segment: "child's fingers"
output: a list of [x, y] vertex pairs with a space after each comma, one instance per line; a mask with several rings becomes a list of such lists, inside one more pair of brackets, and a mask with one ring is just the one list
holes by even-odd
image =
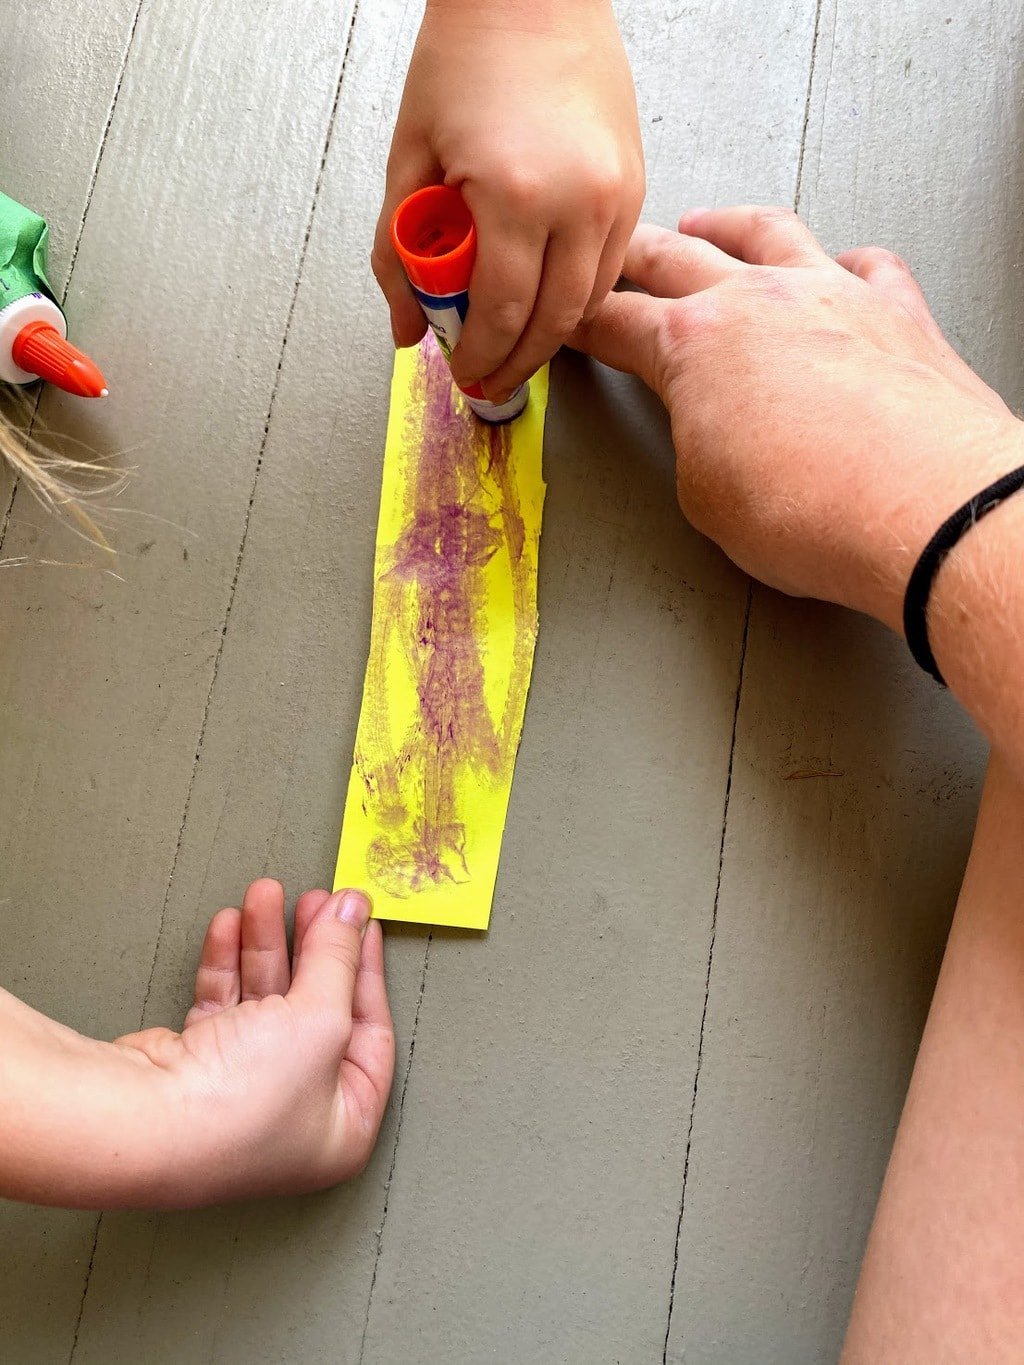
[[287, 993], [291, 979], [284, 920], [284, 892], [280, 883], [271, 879], [261, 879], [251, 884], [245, 894], [242, 911], [240, 964], [242, 1000], [258, 1000], [270, 995]]
[[352, 1004], [362, 952], [363, 933], [371, 912], [370, 900], [362, 893], [354, 890], [343, 890], [333, 894], [322, 904], [305, 931], [288, 998], [298, 1009], [333, 1016], [341, 1023], [351, 1019]]
[[378, 230], [379, 244], [374, 250], [372, 261], [374, 274], [389, 306], [393, 339], [396, 347], [414, 346], [425, 334], [427, 327], [426, 319], [412, 291], [402, 266], [392, 246], [383, 216]]
[[353, 1018], [355, 1022], [379, 1026], [392, 1027], [392, 1020], [386, 991], [383, 935], [380, 921], [371, 921], [364, 934], [360, 961], [353, 999]]
[[416, 190], [430, 184], [440, 183], [443, 176], [435, 161], [426, 151], [416, 152], [405, 148], [393, 150], [389, 163], [385, 196], [376, 229], [371, 261], [373, 272], [387, 300], [391, 313], [392, 331], [396, 346], [402, 347], [416, 344], [425, 333], [427, 325], [424, 315], [411, 290], [403, 268], [391, 242], [390, 231], [391, 218], [403, 199]]
[[298, 899], [295, 906], [292, 957], [293, 970], [301, 950], [304, 937], [310, 923], [331, 893], [320, 888], [303, 893]]
[[616, 216], [608, 232], [598, 264], [593, 290], [584, 316], [590, 317], [611, 291], [622, 274], [626, 253], [630, 242], [637, 228], [645, 197], [645, 182], [642, 166], [633, 179], [631, 185], [624, 189]]
[[390, 1091], [395, 1059], [395, 1043], [392, 1019], [387, 997], [384, 970], [383, 937], [379, 921], [372, 921], [365, 932], [353, 1003], [353, 1032], [346, 1055], [347, 1061], [359, 1069], [370, 1081], [382, 1108]]
[[533, 310], [525, 329], [505, 361], [487, 379], [484, 392], [502, 399], [526, 380], [551, 358], [572, 333], [585, 312], [592, 293], [604, 240], [604, 232], [590, 236], [553, 234], [549, 239], [543, 262], [543, 272]]
[[599, 261], [593, 289], [583, 317], [592, 316], [614, 287], [621, 276], [628, 244], [636, 227], [635, 221], [623, 220], [614, 225], [606, 241]]
[[492, 195], [476, 189], [468, 181], [461, 190], [474, 219], [478, 242], [477, 255], [470, 283], [472, 305], [453, 357], [453, 371], [459, 384], [473, 384], [493, 373], [502, 365], [521, 337], [534, 308], [540, 284], [548, 233], [547, 226], [538, 219], [518, 220], [510, 217], [506, 206], [498, 204]]
[[185, 1028], [201, 1019], [238, 1003], [241, 995], [240, 957], [242, 912], [236, 908], [224, 908], [214, 916], [206, 932], [195, 982], [194, 1003], [186, 1018]]

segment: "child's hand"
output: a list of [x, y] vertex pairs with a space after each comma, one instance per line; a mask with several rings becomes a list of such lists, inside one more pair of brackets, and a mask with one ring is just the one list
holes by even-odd
[[116, 1046], [144, 1056], [163, 1078], [163, 1108], [174, 1151], [166, 1178], [143, 1202], [159, 1205], [196, 1205], [238, 1197], [303, 1192], [332, 1185], [361, 1171], [374, 1147], [393, 1076], [394, 1039], [383, 974], [383, 945], [379, 922], [366, 927], [371, 905], [360, 892], [308, 891], [296, 904], [293, 957], [289, 960], [285, 934], [283, 889], [277, 882], [265, 880], [250, 885], [241, 908], [220, 910], [209, 925], [196, 978], [195, 1001], [180, 1034], [157, 1028], [119, 1039]]
[[477, 261], [470, 287], [472, 307], [453, 359], [453, 374], [463, 386], [483, 379], [486, 396], [499, 400], [551, 358], [583, 316], [595, 309], [615, 283], [644, 198], [643, 156], [631, 74], [610, 4], [595, 0], [429, 0], [408, 75], [389, 160], [386, 192], [373, 253], [373, 269], [389, 303], [396, 345], [412, 345], [425, 333], [425, 323], [388, 238], [389, 221], [399, 202], [418, 187], [442, 181], [459, 189], [473, 214], [478, 234]]
[[296, 904], [294, 954], [289, 961], [285, 937], [283, 892], [278, 882], [260, 881], [248, 887], [242, 910], [222, 909], [209, 926], [196, 979], [195, 1001], [181, 1034], [154, 1028], [107, 1044], [78, 1034], [0, 991], [0, 1197], [82, 1208], [187, 1207], [240, 1197], [309, 1191], [333, 1184], [362, 1170], [376, 1140], [393, 1073], [394, 1041], [384, 982], [381, 925], [367, 923], [370, 902], [359, 892], [308, 891]]

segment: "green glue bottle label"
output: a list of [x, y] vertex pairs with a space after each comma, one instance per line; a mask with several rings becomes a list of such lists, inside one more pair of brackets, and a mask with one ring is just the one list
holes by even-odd
[[27, 370], [15, 360], [13, 353], [19, 337], [30, 327], [44, 324], [65, 339], [67, 334], [66, 321], [47, 277], [48, 225], [42, 217], [0, 192], [0, 381], [21, 385], [37, 381], [39, 373]]

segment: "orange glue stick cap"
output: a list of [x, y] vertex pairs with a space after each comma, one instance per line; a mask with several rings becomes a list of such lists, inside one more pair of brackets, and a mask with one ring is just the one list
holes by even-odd
[[105, 397], [108, 391], [105, 379], [95, 363], [66, 340], [55, 327], [46, 322], [31, 322], [19, 332], [12, 345], [11, 357], [16, 365], [65, 391], [78, 396], [96, 398]]
[[412, 285], [424, 293], [435, 296], [459, 294], [468, 289], [476, 254], [477, 238], [472, 216], [459, 192], [449, 186], [433, 185], [420, 189], [405, 199], [394, 213], [391, 223], [391, 240]]

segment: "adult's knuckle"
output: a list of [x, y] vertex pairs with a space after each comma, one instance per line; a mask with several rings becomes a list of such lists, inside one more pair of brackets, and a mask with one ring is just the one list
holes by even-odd
[[757, 230], [764, 231], [792, 225], [797, 219], [797, 214], [791, 207], [779, 205], [761, 205], [753, 208], [751, 215], [752, 226]]
[[674, 266], [682, 272], [686, 272], [694, 260], [694, 246], [691, 239], [678, 235], [670, 240], [660, 242], [650, 248], [649, 256], [658, 260], [666, 258], [669, 264]]
[[895, 252], [887, 248], [881, 247], [874, 247], [876, 266], [889, 268], [895, 272], [912, 277], [912, 269], [905, 259]]
[[717, 315], [715, 304], [705, 297], [698, 303], [691, 299], [672, 301], [666, 306], [656, 327], [654, 343], [654, 361], [656, 385], [658, 391], [667, 394], [677, 385], [696, 352], [696, 348], [716, 325]]
[[775, 267], [763, 265], [751, 265], [735, 277], [734, 284], [741, 291], [748, 294], [759, 294], [772, 291], [779, 282], [780, 271]]
[[691, 343], [697, 335], [699, 329], [697, 313], [687, 298], [670, 302], [663, 312], [658, 326], [660, 349], [669, 355], [673, 355]]
[[673, 354], [692, 339], [692, 327], [688, 311], [680, 300], [680, 303], [672, 303], [663, 311], [657, 326], [657, 338], [659, 351], [664, 354]]

